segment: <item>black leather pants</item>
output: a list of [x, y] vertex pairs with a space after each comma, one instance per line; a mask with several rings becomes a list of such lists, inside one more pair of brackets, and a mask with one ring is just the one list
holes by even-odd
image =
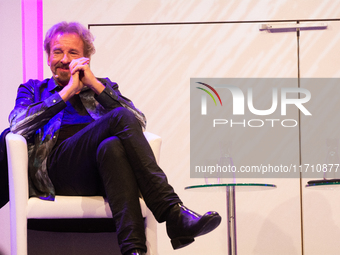
[[156, 163], [153, 153], [146, 139], [138, 122], [132, 113], [123, 107], [118, 107], [86, 127], [71, 137], [62, 142], [49, 156], [47, 165], [49, 174], [57, 194], [64, 195], [101, 195], [104, 188], [116, 224], [118, 240], [122, 253], [134, 248], [146, 250], [144, 226], [139, 201], [139, 190], [147, 205], [153, 213], [158, 222], [164, 221], [167, 209], [172, 205], [182, 202], [167, 181], [166, 176]]

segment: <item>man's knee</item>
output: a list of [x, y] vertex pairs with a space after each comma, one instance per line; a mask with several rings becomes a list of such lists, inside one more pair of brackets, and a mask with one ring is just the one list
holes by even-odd
[[97, 149], [97, 161], [99, 161], [104, 157], [106, 156], [111, 157], [120, 157], [124, 154], [125, 154], [124, 148], [119, 138], [115, 136], [112, 136], [102, 141], [99, 145]]
[[111, 118], [112, 122], [109, 123], [119, 123], [126, 127], [134, 128], [134, 127], [138, 128], [142, 127], [141, 126], [139, 122], [133, 113], [129, 110], [123, 107], [119, 107], [110, 111]]
[[111, 115], [115, 117], [119, 116], [117, 117], [122, 117], [134, 120], [136, 119], [134, 115], [131, 111], [126, 108], [122, 107], [117, 107], [119, 108], [116, 108], [110, 111]]

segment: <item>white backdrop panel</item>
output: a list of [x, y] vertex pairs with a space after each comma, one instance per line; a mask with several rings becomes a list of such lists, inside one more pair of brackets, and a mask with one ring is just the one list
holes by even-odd
[[[313, 100], [307, 104], [308, 108], [313, 112], [313, 118], [303, 118], [302, 121], [302, 155], [303, 163], [312, 164], [326, 164], [331, 163], [327, 158], [327, 154], [334, 153], [338, 158], [336, 163], [340, 164], [339, 156], [340, 122], [339, 114], [340, 106], [339, 99], [340, 89], [339, 85], [340, 77], [339, 45], [340, 41], [340, 21], [328, 22], [328, 29], [324, 31], [307, 31], [301, 33], [301, 77], [316, 78], [331, 78], [319, 86], [312, 86], [309, 84], [303, 84], [303, 86], [311, 91]], [[303, 188], [303, 213], [305, 253], [306, 255], [323, 254], [339, 254], [340, 220], [339, 216], [340, 212], [339, 188], [334, 190], [307, 188]], [[328, 178], [340, 178], [340, 168], [337, 173], [333, 172]], [[302, 183], [304, 187], [311, 178], [304, 178]], [[333, 140], [335, 143], [329, 147], [329, 139]], [[319, 173], [318, 179], [323, 179], [323, 173]]]
[[[296, 40], [295, 33], [285, 34], [270, 34], [257, 32], [258, 24], [245, 25], [240, 31], [238, 24], [221, 30], [217, 36], [218, 28], [203, 29], [208, 34], [201, 34], [201, 27], [189, 30], [181, 28], [179, 33], [166, 37], [160, 32], [160, 40], [154, 35], [147, 35], [159, 44], [154, 53], [147, 46], [144, 54], [140, 47], [144, 42], [130, 36], [131, 28], [124, 28], [125, 32], [118, 32], [126, 39], [124, 43], [130, 47], [119, 46], [122, 52], [109, 51], [100, 48], [106, 45], [101, 38], [111, 40], [115, 35], [106, 30], [100, 31], [96, 41], [98, 55], [108, 55], [104, 63], [115, 68], [108, 69], [102, 65], [97, 67], [96, 60], [102, 57], [94, 56], [92, 65], [97, 76], [108, 76], [121, 85], [122, 92], [131, 98], [147, 115], [149, 122], [148, 129], [163, 136], [162, 166], [167, 172], [170, 180], [188, 205], [201, 212], [207, 209], [216, 209], [224, 216], [224, 193], [207, 194], [203, 192], [192, 193], [182, 190], [184, 186], [197, 183], [189, 178], [188, 166], [189, 162], [189, 123], [189, 90], [188, 86], [191, 75], [230, 77], [296, 77]], [[71, 21], [76, 20], [81, 22], [85, 25], [107, 23], [134, 23], [212, 21], [243, 21], [339, 18], [340, 2], [329, 0], [282, 0], [278, 1], [262, 0], [258, 1], [246, 0], [238, 1], [212, 0], [178, 0], [174, 1], [152, 0], [129, 0], [125, 1], [99, 0], [44, 0], [44, 33], [52, 25], [63, 20]], [[237, 205], [239, 252], [243, 254], [301, 254], [299, 195], [299, 179], [281, 179], [270, 181], [278, 185], [279, 189], [262, 192], [246, 192], [237, 194]], [[302, 74], [310, 77], [313, 73], [323, 77], [327, 76], [338, 77], [336, 54], [327, 53], [331, 47], [336, 50], [335, 40], [325, 46], [309, 47], [315, 35], [310, 35], [308, 40], [302, 41], [302, 45], [309, 49], [302, 64]], [[183, 250], [172, 252], [165, 231], [160, 231], [160, 254], [226, 254], [225, 243], [226, 221], [215, 232]], [[318, 242], [317, 230], [309, 232], [312, 238], [304, 243], [311, 246], [317, 255], [324, 253], [315, 246]], [[219, 47], [215, 48], [204, 47], [204, 44], [213, 45], [212, 38], [220, 40]], [[322, 64], [314, 60], [326, 54], [334, 59], [330, 61], [324, 58]], [[47, 78], [51, 76], [49, 69], [45, 64], [44, 73]], [[209, 64], [194, 62], [202, 58], [208, 59]], [[295, 158], [296, 147], [287, 157]], [[332, 27], [322, 35], [326, 39]], [[323, 237], [327, 238], [327, 228], [323, 228], [324, 233]], [[309, 65], [314, 65], [313, 68], [304, 69]], [[336, 31], [330, 38], [336, 38]], [[195, 39], [205, 38], [206, 42]], [[134, 43], [139, 45], [135, 50]], [[314, 192], [310, 197], [314, 200]], [[117, 40], [112, 43], [117, 46]], [[317, 70], [323, 70], [320, 75]], [[319, 203], [313, 203], [318, 208]], [[111, 33], [109, 37], [104, 34]], [[180, 54], [184, 55], [178, 60]], [[164, 38], [168, 38], [168, 44]]]

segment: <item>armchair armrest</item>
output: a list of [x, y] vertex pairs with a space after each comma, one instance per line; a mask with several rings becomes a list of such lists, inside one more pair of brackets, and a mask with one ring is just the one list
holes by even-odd
[[12, 133], [8, 133], [6, 137], [7, 154], [8, 162], [9, 178], [10, 200], [21, 201], [28, 201], [28, 158], [27, 145], [26, 141], [24, 137], [20, 135]]
[[6, 141], [8, 165], [8, 169], [10, 208], [11, 242], [11, 254], [27, 254], [27, 244], [20, 240], [27, 240], [27, 226], [26, 209], [29, 196], [28, 193], [28, 157], [27, 144], [25, 138], [20, 135], [9, 133], [6, 137]]
[[160, 153], [161, 145], [162, 141], [160, 136], [154, 134], [149, 132], [144, 132], [144, 135], [149, 143], [151, 148], [152, 149], [156, 159], [157, 163], [159, 163], [160, 157]]

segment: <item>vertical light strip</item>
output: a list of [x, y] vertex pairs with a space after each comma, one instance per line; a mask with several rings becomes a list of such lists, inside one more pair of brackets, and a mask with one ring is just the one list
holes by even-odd
[[23, 67], [23, 82], [25, 82], [29, 79], [43, 79], [43, 52], [42, 45], [43, 41], [42, 32], [43, 25], [42, 24], [43, 19], [42, 14], [42, 0], [22, 0], [22, 35]]
[[207, 98], [205, 94], [204, 93], [201, 97], [201, 115], [206, 115], [207, 113]]
[[43, 71], [43, 46], [43, 0], [37, 0], [37, 54], [38, 58], [37, 61], [38, 67], [37, 65], [38, 74], [38, 78], [39, 80], [43, 80], [44, 76]]
[[21, 3], [22, 27], [22, 58], [23, 70], [22, 68], [23, 74], [23, 82], [26, 82], [26, 61], [25, 52], [26, 54], [25, 45], [25, 5], [24, 0], [22, 0]]

